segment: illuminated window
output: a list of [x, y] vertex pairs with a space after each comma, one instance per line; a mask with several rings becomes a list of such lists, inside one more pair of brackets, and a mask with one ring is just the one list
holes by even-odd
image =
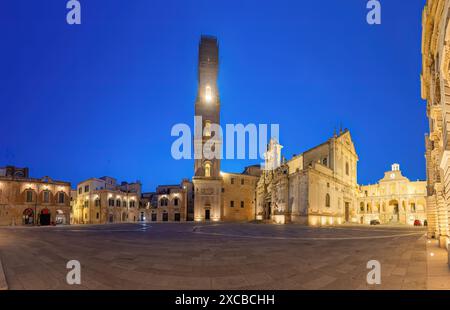
[[210, 85], [206, 86], [205, 91], [205, 98], [207, 102], [211, 102], [212, 98], [212, 91], [210, 86], [208, 86]]
[[210, 163], [206, 163], [205, 166], [205, 177], [210, 177], [211, 175], [211, 165]]

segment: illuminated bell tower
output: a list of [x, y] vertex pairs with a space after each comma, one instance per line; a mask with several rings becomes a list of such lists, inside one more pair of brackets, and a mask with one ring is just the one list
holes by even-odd
[[[217, 82], [218, 72], [218, 45], [216, 37], [202, 36], [199, 48], [198, 71], [198, 90], [195, 105], [195, 116], [202, 118], [201, 128], [203, 129], [203, 134], [196, 134], [194, 139], [195, 153], [202, 152], [204, 144], [211, 138], [210, 126], [216, 124], [220, 125], [220, 101]], [[196, 157], [194, 168], [194, 175], [202, 177], [220, 177], [220, 159], [208, 159], [204, 156]], [[218, 141], [219, 146], [221, 146], [221, 141]], [[195, 125], [200, 127], [200, 124]]]
[[[217, 81], [219, 66], [219, 54], [217, 38], [209, 36], [202, 36], [200, 42], [199, 48], [198, 69], [198, 90], [195, 105], [196, 126], [194, 137], [194, 176], [193, 180], [194, 188], [194, 217], [196, 221], [217, 221], [221, 220], [222, 212], [221, 202], [222, 180], [220, 173], [220, 158], [208, 158], [203, 152], [205, 143], [215, 138], [214, 149], [222, 151], [222, 139], [217, 136], [213, 129], [216, 125], [220, 125], [220, 100]], [[201, 122], [198, 121], [201, 116]]]

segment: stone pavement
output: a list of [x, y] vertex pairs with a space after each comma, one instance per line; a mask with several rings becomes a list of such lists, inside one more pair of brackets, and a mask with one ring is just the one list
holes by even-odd
[[[77, 226], [22, 228], [18, 227], [0, 228], [0, 257], [10, 289], [307, 289], [424, 289], [438, 282], [436, 278], [444, 273], [441, 269], [432, 269], [436, 274], [435, 283], [426, 274], [431, 265], [427, 261], [427, 244], [424, 230], [416, 228], [382, 227], [363, 227], [315, 228], [296, 225], [241, 224], [222, 224], [167, 223], [163, 224], [121, 224], [97, 226]], [[69, 286], [65, 281], [67, 272], [66, 263], [74, 259], [79, 260], [82, 267], [81, 286]], [[369, 260], [377, 260], [381, 263], [382, 283], [377, 286], [369, 286], [366, 282], [367, 270], [366, 265]]]

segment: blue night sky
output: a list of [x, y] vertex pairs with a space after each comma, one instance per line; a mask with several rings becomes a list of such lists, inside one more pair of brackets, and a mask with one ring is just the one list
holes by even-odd
[[[425, 178], [424, 135], [427, 131], [426, 106], [420, 96], [421, 44], [421, 15], [425, 0], [382, 0], [382, 25], [370, 27], [366, 22], [366, 0], [278, 1], [250, 0], [82, 0], [82, 26], [69, 26], [66, 22], [66, 0], [0, 0], [0, 102], [2, 114], [0, 125], [0, 165], [29, 166], [33, 177], [49, 176], [75, 184], [87, 178], [108, 175], [127, 181], [142, 180], [145, 191], [153, 190], [156, 185], [177, 183], [193, 175], [193, 161], [175, 161], [171, 156], [171, 127], [178, 123], [192, 124], [197, 83], [197, 54], [200, 34], [217, 35], [220, 44], [221, 123], [279, 123], [283, 154], [288, 158], [327, 140], [340, 125], [350, 129], [359, 155], [359, 184], [375, 183], [394, 162], [399, 162], [405, 175], [413, 180]], [[223, 161], [222, 171], [241, 172], [245, 165], [260, 163], [256, 161]]]

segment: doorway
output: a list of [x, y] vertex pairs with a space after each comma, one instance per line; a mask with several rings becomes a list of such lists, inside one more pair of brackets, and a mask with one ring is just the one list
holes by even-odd
[[174, 215], [174, 219], [176, 222], [180, 222], [181, 219], [180, 214], [181, 213], [175, 213]]
[[208, 209], [206, 210], [205, 211], [205, 220], [208, 221], [210, 220], [210, 210]]
[[26, 225], [33, 225], [34, 223], [34, 213], [32, 209], [28, 208], [23, 213], [23, 224]]
[[163, 222], [167, 222], [168, 220], [168, 214], [169, 213], [165, 212], [163, 214]]
[[43, 209], [40, 214], [40, 225], [43, 226], [49, 226], [51, 223], [51, 215], [48, 209]]

